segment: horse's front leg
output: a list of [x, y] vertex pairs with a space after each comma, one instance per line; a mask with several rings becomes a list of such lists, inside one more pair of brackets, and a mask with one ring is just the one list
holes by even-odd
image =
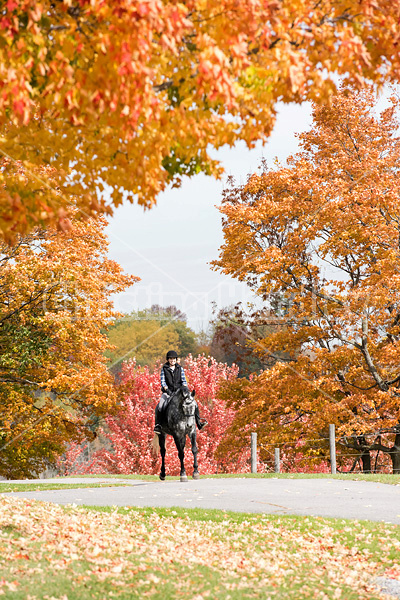
[[191, 442], [191, 448], [193, 455], [194, 460], [193, 465], [193, 473], [192, 477], [196, 480], [200, 478], [200, 475], [198, 470], [197, 455], [198, 451], [197, 442], [197, 437], [196, 428], [195, 425], [189, 437]]
[[165, 441], [166, 443], [166, 435], [162, 432], [159, 436], [159, 440], [161, 459], [162, 457], [161, 471], [159, 476], [160, 480], [164, 481], [166, 476], [165, 469], [165, 464], [166, 446]]
[[180, 476], [180, 481], [183, 482], [187, 482], [188, 480], [185, 469], [184, 464], [184, 449], [185, 445], [186, 437], [185, 435], [181, 436], [174, 436], [174, 440], [178, 451], [178, 455], [180, 462], [181, 467]]

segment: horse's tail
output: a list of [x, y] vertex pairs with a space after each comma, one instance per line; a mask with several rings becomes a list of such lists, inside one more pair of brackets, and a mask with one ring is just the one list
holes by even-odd
[[152, 442], [152, 452], [153, 456], [158, 456], [159, 451], [160, 449], [159, 438], [160, 437], [156, 434], [155, 433]]

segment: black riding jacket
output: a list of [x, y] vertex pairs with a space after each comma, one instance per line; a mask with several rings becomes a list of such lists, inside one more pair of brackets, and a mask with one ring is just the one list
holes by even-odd
[[[162, 367], [161, 380], [162, 382], [162, 375], [164, 375], [166, 385], [171, 393], [175, 391], [180, 387], [187, 384], [183, 368], [177, 363], [173, 371], [167, 361]], [[164, 392], [163, 387], [160, 391]]]

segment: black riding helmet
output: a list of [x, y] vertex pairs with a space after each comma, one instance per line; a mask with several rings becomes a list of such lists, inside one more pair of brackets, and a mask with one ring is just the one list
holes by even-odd
[[166, 359], [168, 360], [170, 358], [176, 358], [176, 359], [178, 358], [178, 354], [175, 351], [171, 350], [167, 352]]

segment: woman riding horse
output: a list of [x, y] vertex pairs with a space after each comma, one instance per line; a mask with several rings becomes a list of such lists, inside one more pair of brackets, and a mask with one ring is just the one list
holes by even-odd
[[191, 448], [194, 460], [193, 465], [193, 479], [199, 479], [200, 475], [198, 469], [197, 457], [198, 449], [196, 439], [196, 433], [195, 412], [197, 404], [194, 398], [195, 392], [191, 392], [187, 387], [183, 386], [171, 394], [170, 400], [165, 412], [166, 414], [159, 434], [154, 434], [153, 441], [153, 452], [156, 456], [160, 450], [162, 460], [161, 464], [160, 479], [164, 482], [166, 475], [165, 465], [166, 445], [166, 437], [169, 433], [173, 438], [178, 452], [180, 463], [180, 482], [187, 482], [188, 480], [185, 469], [184, 460], [186, 437], [189, 437], [191, 444]]
[[[171, 395], [181, 387], [187, 387], [187, 383], [183, 367], [177, 363], [178, 355], [174, 350], [169, 350], [166, 356], [166, 362], [162, 367], [160, 376], [161, 382], [161, 389], [162, 395], [155, 411], [155, 424], [154, 431], [157, 435], [161, 434], [163, 424], [165, 424], [167, 407], [170, 401]], [[205, 420], [200, 418], [198, 406], [196, 402], [195, 413], [194, 415], [197, 427], [200, 431], [209, 423]]]

